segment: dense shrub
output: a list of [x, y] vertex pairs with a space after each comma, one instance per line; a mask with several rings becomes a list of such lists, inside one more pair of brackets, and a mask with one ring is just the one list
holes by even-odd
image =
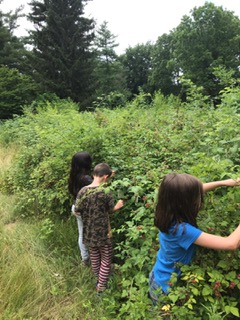
[[[155, 204], [156, 190], [163, 176], [171, 171], [186, 172], [197, 176], [204, 182], [238, 176], [240, 163], [239, 152], [240, 143], [239, 136], [240, 117], [237, 108], [228, 108], [227, 91], [222, 104], [216, 110], [210, 107], [196, 108], [194, 104], [181, 104], [176, 97], [165, 98], [159, 93], [154, 96], [151, 105], [145, 105], [141, 97], [137, 97], [132, 103], [124, 107], [113, 110], [99, 108], [92, 112], [77, 113], [75, 105], [70, 102], [62, 102], [66, 107], [50, 104], [34, 113], [26, 112], [24, 116], [6, 122], [0, 126], [1, 144], [19, 144], [19, 151], [6, 179], [0, 182], [6, 192], [14, 192], [18, 197], [17, 214], [24, 216], [38, 215], [47, 218], [65, 217], [69, 215], [71, 201], [67, 189], [67, 182], [71, 157], [76, 151], [87, 150], [93, 155], [94, 164], [103, 161], [108, 162], [117, 172], [111, 184], [116, 199], [120, 197], [125, 200], [125, 207], [112, 217], [112, 224], [114, 229], [115, 261], [118, 265], [117, 274], [110, 287], [110, 293], [104, 297], [106, 312], [110, 318], [129, 319], [152, 319], [168, 317], [172, 319], [222, 319], [225, 315], [227, 320], [239, 317], [240, 257], [238, 252], [229, 253], [200, 250], [192, 267], [183, 267], [182, 278], [178, 286], [166, 299], [165, 305], [152, 309], [147, 294], [148, 286], [147, 282], [148, 274], [154, 263], [155, 256], [158, 249], [157, 231], [153, 226], [153, 213]], [[223, 188], [210, 193], [206, 197], [205, 208], [199, 217], [199, 226], [205, 230], [224, 235], [228, 235], [239, 222], [239, 188]], [[235, 92], [230, 91], [231, 101]]]

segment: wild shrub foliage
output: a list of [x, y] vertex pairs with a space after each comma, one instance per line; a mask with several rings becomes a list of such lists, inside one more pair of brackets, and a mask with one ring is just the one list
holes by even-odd
[[[94, 163], [107, 162], [115, 169], [116, 175], [110, 186], [116, 198], [123, 198], [126, 206], [111, 217], [114, 230], [116, 274], [111, 280], [110, 287], [103, 300], [107, 319], [152, 319], [168, 317], [174, 319], [234, 319], [239, 317], [240, 263], [240, 251], [227, 253], [208, 250], [199, 250], [193, 265], [182, 267], [182, 279], [166, 299], [165, 304], [153, 309], [147, 296], [148, 286], [148, 275], [155, 261], [156, 252], [158, 248], [157, 231], [153, 226], [153, 215], [157, 188], [163, 176], [172, 171], [189, 173], [196, 176], [204, 182], [240, 176], [240, 140], [239, 133], [240, 117], [237, 106], [239, 92], [228, 89], [223, 92], [223, 102], [216, 110], [210, 106], [196, 107], [192, 103], [184, 104], [174, 97], [164, 98], [159, 92], [153, 97], [151, 105], [146, 104], [145, 96], [141, 94], [132, 102], [124, 107], [113, 110], [97, 109], [93, 112], [77, 113], [75, 105], [67, 101], [58, 102], [39, 109], [35, 114], [26, 111], [24, 116], [10, 120], [1, 125], [0, 137], [2, 145], [18, 144], [18, 150], [13, 165], [0, 181], [2, 190], [17, 195], [16, 215], [29, 217], [36, 216], [54, 219], [67, 217], [70, 213], [71, 200], [67, 188], [67, 182], [71, 157], [76, 151], [85, 150], [93, 155]], [[227, 236], [239, 224], [240, 204], [240, 188], [221, 188], [206, 195], [205, 206], [198, 218], [199, 227], [206, 231]]]

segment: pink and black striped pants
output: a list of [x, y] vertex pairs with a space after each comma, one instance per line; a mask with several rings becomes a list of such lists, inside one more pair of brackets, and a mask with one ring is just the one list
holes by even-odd
[[97, 291], [100, 291], [105, 289], [106, 288], [110, 273], [111, 269], [111, 265], [113, 252], [113, 247], [112, 243], [99, 247], [89, 247], [92, 269], [94, 273], [97, 278]]

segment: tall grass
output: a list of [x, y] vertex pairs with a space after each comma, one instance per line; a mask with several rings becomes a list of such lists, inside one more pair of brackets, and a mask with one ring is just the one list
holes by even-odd
[[[0, 289], [0, 320], [42, 320], [49, 319], [58, 320], [71, 319], [79, 320], [106, 319], [99, 300], [95, 295], [95, 282], [90, 269], [81, 267], [77, 243], [77, 230], [76, 223], [73, 218], [46, 224], [46, 221], [40, 222], [34, 219], [28, 221], [14, 218], [14, 196], [5, 195], [0, 192]], [[12, 151], [0, 149], [1, 175], [11, 166]]]
[[[59, 237], [63, 224], [56, 225], [57, 232], [53, 232], [49, 239], [41, 239], [39, 232], [42, 226], [35, 221], [33, 224], [19, 221], [14, 223], [6, 224], [1, 223], [0, 227], [1, 231], [0, 240], [0, 253], [1, 257], [0, 264], [0, 309], [1, 319], [57, 319], [101, 319], [103, 316], [100, 303], [95, 295], [94, 284], [95, 282], [90, 270], [80, 266], [80, 262], [78, 256], [78, 252], [68, 249], [69, 242], [66, 238], [66, 247], [62, 249], [58, 248], [56, 244], [47, 242], [51, 239], [53, 242], [55, 237]], [[71, 228], [71, 223], [66, 222], [66, 227]]]

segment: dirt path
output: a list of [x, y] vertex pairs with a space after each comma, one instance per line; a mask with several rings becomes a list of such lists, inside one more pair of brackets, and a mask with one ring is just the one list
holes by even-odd
[[16, 147], [6, 148], [0, 146], [0, 172], [7, 170], [10, 166], [12, 162], [12, 160], [16, 153]]
[[0, 222], [5, 226], [3, 227], [7, 230], [14, 230], [16, 225], [13, 218], [13, 212], [14, 196], [12, 195], [8, 195], [4, 192], [3, 187], [4, 189], [4, 183], [3, 183], [7, 170], [9, 170], [11, 166], [13, 158], [16, 154], [16, 147], [6, 148], [0, 146]]

